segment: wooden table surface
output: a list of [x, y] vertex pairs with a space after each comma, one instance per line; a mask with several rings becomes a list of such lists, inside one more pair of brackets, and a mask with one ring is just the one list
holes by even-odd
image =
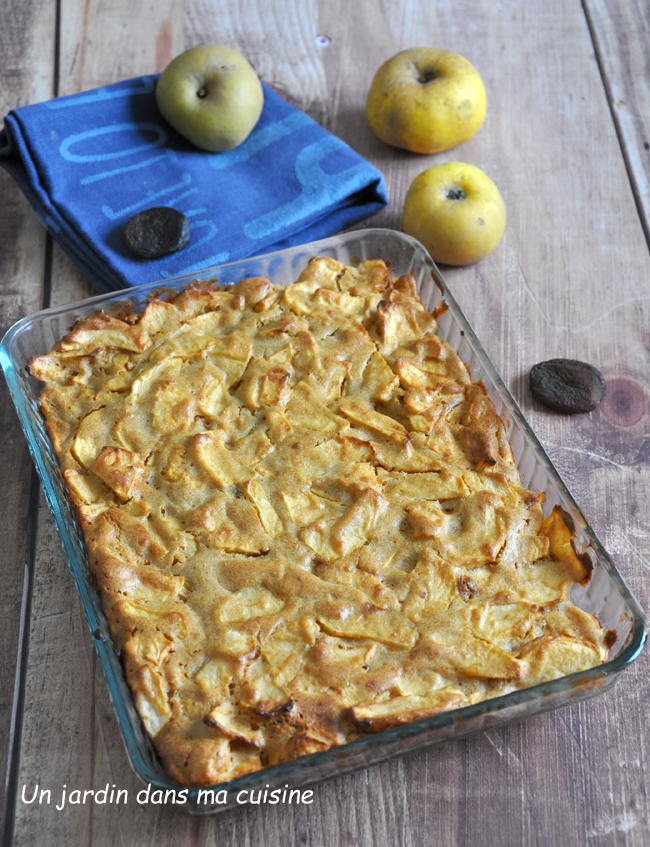
[[[650, 7], [645, 0], [407, 0], [390, 3], [377, 0], [161, 0], [141, 4], [127, 0], [5, 0], [0, 35], [0, 104], [3, 115], [11, 108], [162, 69], [181, 50], [198, 43], [228, 43], [247, 55], [263, 79], [379, 167], [385, 175], [392, 204], [364, 224], [400, 228], [402, 200], [413, 177], [425, 168], [450, 159], [471, 162], [486, 171], [501, 189], [509, 215], [505, 238], [493, 254], [476, 266], [442, 271], [484, 345], [573, 493], [643, 606], [650, 609], [650, 254]], [[209, 819], [192, 819], [170, 806], [83, 805], [56, 810], [62, 787], [100, 789], [108, 782], [135, 794], [141, 786], [130, 770], [86, 625], [5, 386], [0, 405], [0, 470], [3, 490], [0, 685], [0, 756], [8, 778], [2, 782], [6, 844], [58, 847], [121, 845], [311, 845], [486, 845], [650, 845], [649, 749], [650, 653], [646, 651], [611, 691], [599, 698], [329, 781], [317, 787], [310, 807], [246, 807]], [[426, 44], [464, 54], [476, 65], [488, 89], [488, 117], [478, 135], [458, 148], [429, 158], [397, 151], [376, 140], [365, 121], [364, 99], [375, 69], [398, 50]], [[86, 297], [90, 289], [67, 257], [51, 242], [25, 198], [5, 172], [0, 173], [0, 327], [46, 306]], [[577, 418], [550, 413], [532, 400], [526, 382], [531, 365], [552, 357], [575, 357], [599, 366], [610, 386], [601, 409]], [[22, 802], [36, 784], [53, 792], [51, 805]]]

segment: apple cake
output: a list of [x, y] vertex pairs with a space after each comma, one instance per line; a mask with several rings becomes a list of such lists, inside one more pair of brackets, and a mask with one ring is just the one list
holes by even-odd
[[78, 321], [50, 353], [32, 358], [28, 370], [44, 383], [39, 402], [85, 537], [91, 567], [138, 712], [171, 776], [186, 786], [213, 784], [382, 730], [595, 666], [605, 660], [608, 647], [598, 620], [571, 603], [569, 589], [589, 577], [590, 558], [575, 551], [572, 519], [557, 507], [545, 519], [539, 497], [522, 486], [503, 424], [485, 390], [445, 341], [436, 335], [436, 318], [421, 305], [412, 276], [394, 277], [379, 259], [349, 267], [328, 258], [313, 258], [295, 283], [282, 288], [263, 278], [247, 278], [230, 287], [198, 282], [179, 292], [158, 292], [141, 312], [100, 313]]

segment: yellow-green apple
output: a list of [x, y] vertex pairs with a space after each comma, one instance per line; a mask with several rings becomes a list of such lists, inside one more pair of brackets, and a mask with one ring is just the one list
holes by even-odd
[[505, 229], [506, 217], [505, 205], [497, 186], [482, 170], [470, 164], [459, 162], [450, 162], [426, 169], [414, 179], [407, 193], [403, 213], [403, 228], [405, 232], [419, 240], [427, 249], [436, 262], [453, 265], [467, 265], [475, 263], [491, 253], [499, 242]]
[[173, 59], [161, 74], [156, 87], [156, 100], [160, 112], [175, 129], [197, 147], [213, 152], [222, 152], [236, 147], [246, 139], [257, 123], [263, 107], [264, 96], [259, 78], [250, 64], [239, 52], [225, 45], [203, 45], [189, 49]]
[[432, 48], [413, 48], [398, 53], [381, 66], [375, 75], [368, 94], [366, 110], [370, 126], [378, 137], [389, 144], [419, 153], [430, 154], [446, 150], [460, 144], [473, 136], [483, 124], [486, 110], [486, 93], [481, 77], [471, 63], [460, 55]]

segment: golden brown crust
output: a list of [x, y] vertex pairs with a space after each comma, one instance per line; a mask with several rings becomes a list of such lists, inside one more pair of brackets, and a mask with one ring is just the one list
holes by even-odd
[[295, 284], [282, 289], [261, 278], [249, 278], [226, 290], [202, 283], [167, 299], [153, 298], [141, 314], [97, 315], [82, 321], [48, 354], [32, 359], [29, 371], [44, 382], [41, 407], [82, 526], [106, 614], [142, 719], [171, 775], [187, 786], [218, 782], [404, 722], [415, 720], [600, 663], [607, 654], [598, 622], [569, 602], [569, 588], [588, 574], [573, 546], [571, 528], [558, 510], [544, 520], [538, 499], [521, 486], [503, 425], [482, 384], [472, 382], [466, 366], [435, 332], [436, 319], [422, 308], [411, 276], [393, 279], [382, 261], [368, 261], [354, 269], [329, 259], [313, 259]]

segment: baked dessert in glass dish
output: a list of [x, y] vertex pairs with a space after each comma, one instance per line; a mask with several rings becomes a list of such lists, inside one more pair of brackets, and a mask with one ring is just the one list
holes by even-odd
[[380, 258], [350, 266], [329, 257], [315, 257], [290, 286], [275, 285], [260, 275], [224, 287], [208, 281], [152, 295], [143, 309], [102, 312], [81, 318], [50, 352], [31, 357], [28, 371], [44, 384], [38, 401], [90, 554], [90, 564], [138, 712], [170, 775], [182, 785], [199, 786], [222, 782], [411, 722], [472, 705], [599, 666], [617, 637], [571, 600], [569, 590], [589, 579], [593, 560], [575, 545], [575, 521], [559, 504], [544, 517], [540, 498], [522, 484], [504, 424], [486, 390], [436, 330], [438, 313], [425, 310], [410, 273], [395, 276]]

